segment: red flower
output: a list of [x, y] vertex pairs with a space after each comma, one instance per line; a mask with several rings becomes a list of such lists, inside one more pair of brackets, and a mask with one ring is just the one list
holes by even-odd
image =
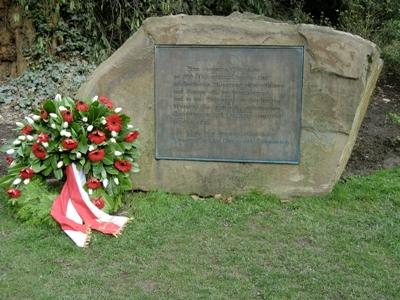
[[131, 169], [132, 165], [129, 161], [123, 160], [118, 160], [116, 161], [115, 161], [114, 165], [116, 168], [117, 169], [122, 172], [127, 172]]
[[92, 202], [97, 208], [102, 209], [104, 208], [105, 204], [104, 200], [100, 197], [98, 198], [94, 198], [92, 201]]
[[88, 104], [85, 103], [85, 102], [78, 100], [76, 100], [76, 106], [77, 110], [83, 112], [87, 112], [89, 108]]
[[136, 130], [131, 132], [130, 132], [126, 135], [124, 140], [127, 142], [132, 142], [139, 136], [139, 132]]
[[112, 114], [106, 117], [106, 122], [107, 120], [106, 126], [108, 130], [113, 131], [119, 132], [122, 128], [122, 121], [121, 117], [117, 114]]
[[29, 134], [31, 133], [33, 129], [32, 126], [28, 125], [26, 125], [19, 131], [23, 134]]
[[96, 130], [94, 131], [88, 135], [89, 140], [93, 143], [98, 144], [100, 144], [106, 140], [106, 136], [105, 133], [100, 130]]
[[111, 101], [105, 96], [100, 96], [99, 99], [100, 103], [104, 104], [105, 105], [110, 109], [112, 109], [113, 105]]
[[13, 188], [12, 189], [8, 189], [7, 192], [10, 198], [18, 198], [20, 196], [21, 192], [19, 189]]
[[88, 188], [92, 189], [96, 189], [100, 187], [101, 185], [101, 181], [99, 179], [92, 177], [87, 181], [87, 184], [86, 182]]
[[32, 146], [32, 151], [35, 156], [40, 159], [44, 159], [46, 156], [46, 152], [45, 148], [40, 145], [36, 143], [35, 142]]
[[97, 150], [90, 151], [88, 155], [89, 160], [95, 162], [100, 161], [104, 158], [105, 154], [105, 150], [103, 149], [95, 149]]
[[71, 111], [69, 110], [64, 110], [60, 112], [62, 113], [61, 114], [64, 120], [65, 121], [69, 123], [71, 123], [73, 120], [73, 115]]
[[10, 165], [12, 165], [10, 164], [14, 161], [13, 157], [9, 156], [5, 156], [7, 157], [5, 159], [9, 166]]
[[48, 112], [46, 110], [42, 109], [41, 108], [40, 115], [43, 120], [47, 120], [48, 118]]
[[41, 133], [38, 135], [37, 142], [40, 143], [48, 142], [49, 138], [49, 135], [45, 133]]
[[19, 176], [23, 179], [28, 179], [32, 177], [34, 173], [33, 174], [33, 170], [30, 166], [29, 168], [22, 169], [19, 174]]
[[63, 140], [62, 144], [64, 148], [68, 150], [72, 150], [76, 148], [78, 146], [78, 142], [73, 139], [67, 139]]

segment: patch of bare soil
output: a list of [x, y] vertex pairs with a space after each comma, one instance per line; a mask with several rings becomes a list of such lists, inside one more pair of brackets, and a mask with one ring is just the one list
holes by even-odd
[[369, 106], [361, 127], [349, 161], [343, 174], [343, 178], [350, 175], [366, 175], [376, 170], [400, 166], [400, 126], [393, 123], [389, 117], [389, 113], [395, 113], [400, 114], [400, 81], [397, 81], [393, 78], [382, 78], [378, 83], [376, 90]]

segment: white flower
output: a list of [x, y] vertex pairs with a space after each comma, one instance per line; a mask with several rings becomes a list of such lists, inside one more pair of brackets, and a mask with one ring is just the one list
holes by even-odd
[[57, 168], [61, 168], [63, 165], [63, 161], [59, 161], [57, 164]]
[[79, 152], [78, 153], [77, 151], [76, 156], [79, 160], [82, 156], [83, 155]]
[[14, 153], [16, 151], [13, 149], [9, 149], [5, 152], [10, 155]]
[[29, 117], [25, 117], [25, 118], [28, 122], [29, 124], [33, 124], [34, 122], [34, 120], [33, 119]]
[[16, 178], [13, 182], [13, 183], [11, 184], [16, 185], [20, 184], [22, 180], [20, 178]]
[[115, 108], [114, 112], [117, 113], [121, 112], [122, 110], [122, 108], [120, 107], [116, 107], [118, 108]]
[[63, 106], [59, 106], [59, 111], [66, 111], [67, 109], [67, 108]]
[[63, 152], [62, 146], [61, 148], [60, 145], [58, 149], [60, 151], [58, 152]]
[[97, 95], [92, 98], [92, 102], [94, 102], [98, 100], [98, 96]]
[[53, 122], [51, 125], [51, 128], [56, 129], [56, 126]]
[[110, 138], [110, 142], [112, 143], [116, 143], [116, 142], [115, 138]]
[[15, 145], [20, 145], [21, 143], [21, 141], [17, 139], [18, 140], [16, 140], [12, 143]]
[[123, 153], [119, 151], [116, 151], [113, 153], [117, 156], [121, 156], [122, 154]]
[[49, 117], [55, 118], [59, 117], [56, 115], [58, 114], [52, 113], [48, 114], [51, 116]]
[[119, 181], [118, 178], [114, 177], [116, 178], [113, 179], [116, 185], [119, 185]]
[[19, 127], [23, 127], [24, 125], [24, 124], [20, 122], [16, 122], [15, 124]]
[[71, 137], [71, 133], [63, 129], [63, 130], [60, 131], [60, 135], [63, 136], [67, 137]]
[[40, 120], [42, 118], [40, 116], [36, 115], [32, 115], [33, 120], [36, 121]]
[[112, 131], [111, 134], [113, 137], [117, 137], [118, 135], [119, 134], [115, 131]]
[[133, 125], [129, 124], [126, 126], [130, 129], [134, 128], [133, 127]]
[[46, 149], [49, 145], [48, 142], [42, 142], [42, 144]]
[[29, 135], [26, 136], [26, 137], [28, 141], [32, 141], [33, 140], [33, 136]]
[[29, 178], [25, 179], [23, 182], [25, 185], [29, 184], [30, 180]]
[[105, 178], [102, 183], [103, 183], [103, 187], [106, 188], [107, 187], [109, 182], [107, 178]]
[[101, 124], [105, 125], [106, 123], [107, 125], [107, 122], [105, 118], [103, 116], [101, 119]]
[[56, 102], [57, 101], [61, 101], [61, 95], [59, 94], [58, 93], [55, 97]]
[[68, 122], [64, 122], [63, 124], [63, 128], [68, 128], [69, 125]]
[[19, 138], [18, 139], [22, 141], [25, 141], [26, 140], [26, 136], [22, 135], [17, 137]]
[[93, 130], [93, 125], [89, 125], [87, 128], [87, 131], [90, 132]]
[[92, 151], [96, 148], [95, 147], [94, 145], [89, 145], [89, 146], [88, 150], [91, 151]]
[[89, 196], [90, 195], [92, 195], [93, 191], [92, 189], [88, 189]]
[[82, 121], [86, 123], [88, 120], [88, 118], [87, 117], [83, 117], [82, 120]]

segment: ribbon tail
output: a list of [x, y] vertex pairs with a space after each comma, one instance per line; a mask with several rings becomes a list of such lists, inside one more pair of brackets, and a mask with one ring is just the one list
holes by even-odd
[[89, 196], [83, 187], [86, 181], [83, 171], [78, 171], [74, 163], [66, 167], [66, 173], [67, 179], [61, 193], [56, 199], [52, 206], [51, 215], [60, 225], [64, 232], [74, 241], [77, 246], [83, 247], [87, 246], [90, 239], [90, 228], [106, 234], [111, 234], [115, 236], [120, 235], [125, 226], [132, 219], [122, 216], [113, 216], [107, 214], [95, 206], [91, 201]]
[[77, 213], [72, 203], [70, 198], [68, 186], [65, 183], [61, 193], [58, 197], [57, 197], [52, 206], [51, 212], [51, 216], [59, 223], [62, 229], [73, 241], [78, 247], [86, 247], [90, 239], [90, 228], [86, 227], [80, 217]]

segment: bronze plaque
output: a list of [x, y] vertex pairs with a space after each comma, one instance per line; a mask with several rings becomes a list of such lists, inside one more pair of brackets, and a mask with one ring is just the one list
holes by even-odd
[[156, 159], [195, 160], [238, 162], [283, 163], [298, 163], [300, 155], [300, 134], [303, 64], [303, 46], [204, 46], [158, 45], [155, 49], [155, 111], [156, 133]]

